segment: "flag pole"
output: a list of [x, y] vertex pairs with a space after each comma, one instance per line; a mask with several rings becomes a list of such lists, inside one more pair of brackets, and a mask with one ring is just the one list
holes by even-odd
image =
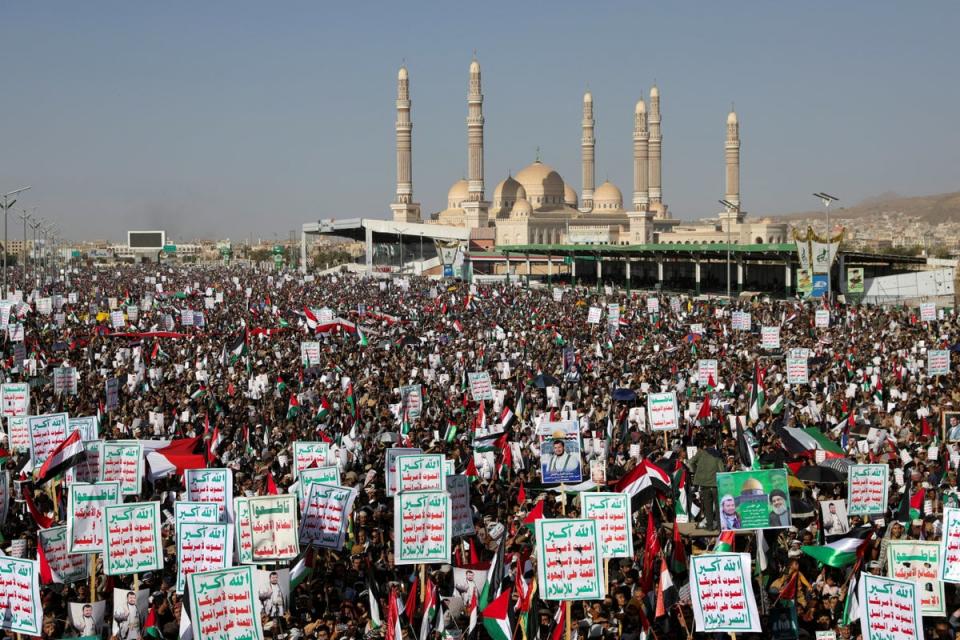
[[564, 614], [565, 622], [566, 640], [572, 640], [570, 613], [571, 608], [569, 599], [562, 604], [565, 608], [565, 616]]
[[93, 604], [96, 600], [96, 554], [90, 554], [89, 559], [89, 569], [90, 591], [90, 603]]

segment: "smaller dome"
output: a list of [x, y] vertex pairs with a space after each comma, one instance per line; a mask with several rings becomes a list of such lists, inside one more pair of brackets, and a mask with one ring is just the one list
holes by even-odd
[[737, 124], [738, 120], [737, 117], [736, 112], [731, 110], [731, 111], [728, 115], [727, 120], [727, 124]]
[[475, 59], [471, 62], [470, 69], [470, 73], [480, 73], [480, 66], [477, 60]]
[[398, 73], [398, 80], [407, 80], [408, 78], [408, 72], [405, 66], [401, 66]]
[[650, 96], [651, 98], [655, 98], [659, 97], [659, 92], [658, 88], [655, 84], [651, 89], [650, 92]]
[[621, 191], [612, 182], [606, 181], [594, 191], [593, 203], [595, 212], [599, 210], [613, 210], [622, 209], [622, 205], [623, 199]]
[[524, 198], [516, 200], [511, 211], [511, 217], [528, 216], [532, 214], [533, 209], [529, 201]]
[[637, 101], [635, 108], [635, 114], [642, 114], [646, 112], [646, 108], [644, 100], [642, 98]]
[[458, 208], [462, 202], [468, 199], [469, 191], [469, 184], [464, 178], [454, 183], [448, 191], [448, 209]]
[[592, 103], [593, 101], [591, 92], [587, 91], [584, 95], [583, 100], [584, 103]]
[[578, 197], [576, 192], [569, 184], [565, 184], [564, 193], [564, 204], [576, 208], [578, 203]]

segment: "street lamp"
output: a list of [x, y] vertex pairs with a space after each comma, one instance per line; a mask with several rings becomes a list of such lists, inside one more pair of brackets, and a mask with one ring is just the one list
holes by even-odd
[[[727, 290], [727, 295], [728, 301], [731, 297], [731, 225], [729, 215], [727, 215], [726, 223], [727, 231], [726, 268]], [[727, 214], [738, 210], [738, 206], [723, 199], [717, 201], [725, 207]]]
[[8, 201], [10, 197], [30, 189], [32, 186], [26, 186], [3, 194], [4, 226], [3, 257], [3, 277], [2, 286], [4, 299], [8, 298], [7, 283], [7, 258], [8, 248], [7, 225], [7, 214], [10, 208], [16, 203], [16, 198], [12, 202]]
[[[823, 192], [813, 193], [813, 196], [821, 200], [825, 210], [826, 218], [828, 253], [830, 249], [831, 239], [830, 217], [829, 208], [830, 204], [835, 201], [839, 201], [838, 198]], [[832, 268], [832, 258], [827, 269], [827, 296], [830, 297], [832, 292], [831, 276]]]
[[44, 223], [44, 219], [40, 218], [29, 224], [29, 225], [33, 231], [33, 242], [31, 248], [31, 265], [32, 271], [31, 275], [36, 287], [39, 288], [39, 285], [37, 281], [37, 247], [38, 229], [40, 229]]
[[[32, 219], [32, 215], [28, 213], [26, 209], [22, 209], [19, 217], [23, 222], [23, 242], [21, 254], [22, 256], [21, 262], [22, 276], [22, 282], [23, 290], [26, 291], [27, 287], [27, 232], [28, 220]], [[35, 215], [36, 208], [35, 206], [32, 210]]]

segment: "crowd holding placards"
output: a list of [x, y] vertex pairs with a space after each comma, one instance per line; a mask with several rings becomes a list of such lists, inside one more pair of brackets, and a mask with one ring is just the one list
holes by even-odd
[[698, 632], [829, 638], [954, 638], [960, 629], [960, 505], [956, 476], [960, 455], [960, 392], [952, 359], [960, 348], [958, 317], [944, 308], [889, 308], [760, 299], [728, 301], [572, 287], [529, 288], [513, 283], [482, 285], [407, 277], [308, 276], [240, 267], [142, 266], [73, 268], [38, 291], [17, 291], [0, 303], [4, 335], [0, 496], [0, 630], [14, 635], [135, 639], [430, 638], [688, 637]]

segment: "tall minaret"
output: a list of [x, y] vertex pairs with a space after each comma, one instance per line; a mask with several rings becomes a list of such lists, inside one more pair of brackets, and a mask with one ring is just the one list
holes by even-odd
[[648, 150], [649, 135], [647, 124], [646, 106], [642, 97], [636, 104], [635, 111], [635, 123], [633, 137], [634, 165], [634, 185], [632, 202], [634, 211], [647, 211], [649, 202], [648, 183], [649, 161]]
[[740, 143], [738, 117], [732, 108], [727, 118], [727, 132], [725, 146], [726, 172], [726, 189], [725, 200], [735, 206], [738, 212], [740, 208]]
[[595, 146], [593, 108], [592, 94], [588, 91], [584, 94], [583, 101], [582, 140], [581, 144], [582, 152], [582, 177], [581, 212], [590, 212], [593, 208], [593, 201], [595, 178]]
[[661, 150], [662, 146], [660, 100], [658, 87], [654, 85], [650, 91], [649, 140], [649, 199], [653, 209], [657, 210], [658, 214], [662, 213], [661, 170]]
[[462, 204], [467, 226], [473, 228], [488, 226], [488, 204], [484, 199], [484, 161], [483, 136], [484, 120], [482, 112], [483, 96], [481, 90], [481, 70], [478, 62], [475, 58], [470, 65], [469, 76], [467, 129], [468, 135], [468, 200]]
[[396, 109], [397, 115], [395, 127], [396, 135], [397, 169], [397, 183], [395, 201], [391, 205], [395, 221], [404, 222], [420, 222], [420, 206], [413, 201], [412, 168], [412, 124], [410, 116], [411, 100], [410, 102], [408, 72], [406, 67], [401, 67], [398, 74]]

